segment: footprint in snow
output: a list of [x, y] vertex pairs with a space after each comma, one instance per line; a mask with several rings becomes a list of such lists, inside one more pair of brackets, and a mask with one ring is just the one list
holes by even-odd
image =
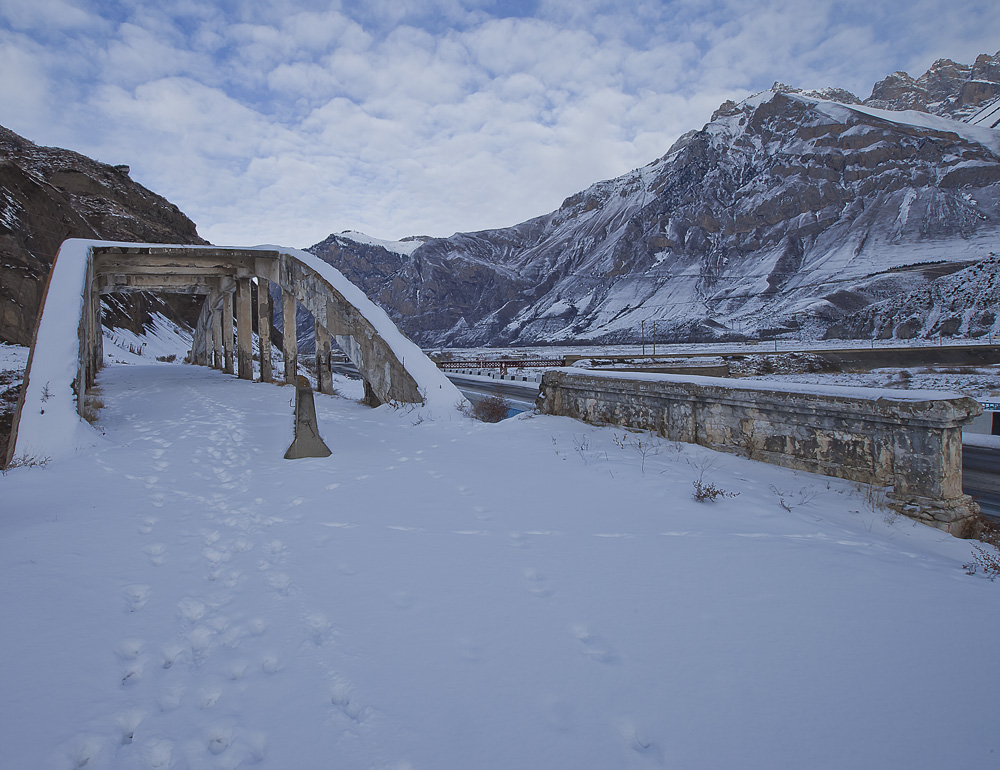
[[149, 762], [149, 766], [151, 770], [166, 770], [170, 767], [173, 754], [173, 745], [171, 741], [167, 739], [159, 739], [153, 741], [147, 748], [147, 755]]
[[573, 630], [574, 635], [583, 646], [583, 651], [586, 656], [597, 662], [604, 663], [614, 663], [618, 661], [618, 656], [611, 646], [605, 643], [603, 639], [590, 633], [586, 627], [581, 625], [576, 625]]
[[224, 726], [213, 726], [206, 732], [206, 747], [209, 752], [214, 755], [218, 755], [228, 749], [232, 741], [233, 736], [233, 732], [231, 728]]
[[133, 743], [135, 733], [144, 716], [143, 713], [135, 709], [132, 709], [119, 714], [116, 721], [121, 734], [121, 745], [129, 745]]
[[290, 576], [281, 572], [269, 573], [265, 578], [265, 582], [269, 589], [283, 595], [288, 595], [292, 582]]
[[548, 587], [546, 577], [533, 568], [526, 568], [522, 570], [522, 577], [527, 581], [529, 593], [538, 598], [549, 598], [553, 593], [552, 589]]
[[217, 685], [210, 685], [199, 691], [198, 698], [198, 706], [202, 709], [208, 709], [214, 707], [222, 695], [222, 688]]
[[362, 705], [359, 701], [351, 686], [343, 682], [339, 682], [332, 685], [330, 689], [331, 697], [331, 704], [345, 716], [355, 722], [360, 723], [370, 714], [371, 709]]
[[305, 624], [308, 637], [316, 646], [322, 646], [327, 643], [331, 635], [332, 624], [324, 614], [320, 613], [310, 613], [305, 618]]
[[145, 664], [145, 659], [137, 659], [128, 664], [124, 669], [121, 681], [121, 686], [126, 687], [133, 686], [141, 680]]
[[176, 644], [168, 644], [162, 648], [162, 660], [161, 667], [165, 670], [169, 670], [184, 652], [184, 648]]
[[128, 612], [135, 612], [143, 608], [148, 601], [151, 591], [148, 585], [135, 584], [124, 587], [124, 593], [126, 601], [126, 607]]
[[103, 739], [97, 736], [81, 736], [78, 740], [77, 748], [72, 752], [71, 756], [74, 768], [82, 768], [95, 767], [99, 764], [98, 760], [103, 752], [104, 744]]
[[153, 565], [158, 566], [162, 565], [165, 561], [166, 545], [162, 543], [154, 543], [144, 548], [143, 550]]

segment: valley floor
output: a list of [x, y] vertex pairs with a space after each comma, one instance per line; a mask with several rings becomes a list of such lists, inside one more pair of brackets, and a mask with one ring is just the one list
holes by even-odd
[[[524, 415], [491, 426], [449, 413], [360, 406], [356, 384], [338, 381], [346, 397], [316, 396], [322, 434], [334, 453], [328, 459], [282, 460], [292, 436], [291, 388], [245, 382], [198, 366], [150, 364], [109, 366], [99, 376], [103, 404], [93, 450], [44, 467], [11, 469], [0, 481], [0, 758], [11, 768], [377, 768], [443, 770], [534, 768], [926, 768], [994, 766], [1000, 753], [994, 708], [1000, 673], [993, 662], [1000, 633], [1000, 585], [965, 572], [972, 545], [872, 507], [865, 491], [850, 484], [563, 418]], [[698, 478], [738, 495], [700, 504], [691, 495]]]

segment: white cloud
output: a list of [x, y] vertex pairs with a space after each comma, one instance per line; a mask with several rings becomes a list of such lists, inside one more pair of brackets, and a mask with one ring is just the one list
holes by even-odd
[[968, 61], [1000, 40], [1000, 21], [981, 0], [956, 0], [945, 8], [930, 3], [770, 0], [748, 4], [740, 0], [541, 0], [503, 18], [489, 10], [501, 6], [461, 0], [388, 0], [336, 3], [284, 0], [267, 3], [134, 0], [122, 5], [51, 0], [10, 0], [0, 12], [13, 31], [0, 31], [0, 122], [40, 140], [131, 165], [134, 177], [181, 206], [213, 241], [243, 243], [269, 241], [304, 247], [349, 226], [389, 238], [415, 233], [436, 235], [515, 223], [548, 212], [575, 191], [660, 157], [680, 133], [701, 126], [721, 102], [769, 86], [775, 79], [806, 87], [839, 85], [865, 96], [875, 80], [900, 67], [917, 74], [937, 57]]

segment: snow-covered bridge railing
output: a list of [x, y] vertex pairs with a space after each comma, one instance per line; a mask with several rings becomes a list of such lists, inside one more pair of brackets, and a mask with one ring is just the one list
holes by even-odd
[[545, 372], [537, 404], [542, 413], [568, 416], [594, 423], [610, 423], [653, 431], [671, 440], [697, 444], [788, 467], [890, 488], [885, 501], [891, 509], [957, 536], [968, 535], [977, 506], [962, 488], [962, 426], [982, 412], [976, 400], [957, 394], [914, 390], [880, 390], [863, 388], [782, 384], [681, 375], [585, 372], [567, 369]]
[[[317, 367], [321, 392], [333, 392], [329, 363], [334, 338], [364, 378], [366, 401], [374, 406], [384, 402], [418, 403], [450, 410], [464, 398], [428, 357], [398, 329], [385, 312], [333, 267], [307, 252], [276, 247], [232, 248], [69, 240], [62, 245], [49, 277], [8, 447], [7, 462], [16, 457], [51, 457], [94, 441], [94, 431], [82, 418], [86, 390], [93, 385], [103, 358], [100, 294], [139, 291], [204, 294], [206, 299], [194, 336], [192, 362], [222, 369], [243, 379], [254, 379], [252, 282], [258, 284], [256, 308], [261, 380], [272, 380], [269, 331], [272, 317], [270, 284], [280, 287], [284, 330], [295, 330], [296, 302], [311, 312], [315, 323]], [[297, 372], [297, 345], [295, 332], [282, 334], [286, 382], [293, 382]]]

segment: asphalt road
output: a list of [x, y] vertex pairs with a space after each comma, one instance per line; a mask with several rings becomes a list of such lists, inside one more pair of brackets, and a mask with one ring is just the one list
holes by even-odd
[[992, 517], [1000, 518], [1000, 450], [966, 445], [963, 448], [963, 487], [965, 492], [973, 497], [981, 506], [983, 513]]
[[486, 377], [448, 373], [448, 377], [462, 392], [467, 397], [474, 400], [499, 394], [503, 396], [516, 408], [524, 411], [533, 409], [539, 390], [539, 384], [532, 382], [520, 382], [505, 380], [494, 380]]

